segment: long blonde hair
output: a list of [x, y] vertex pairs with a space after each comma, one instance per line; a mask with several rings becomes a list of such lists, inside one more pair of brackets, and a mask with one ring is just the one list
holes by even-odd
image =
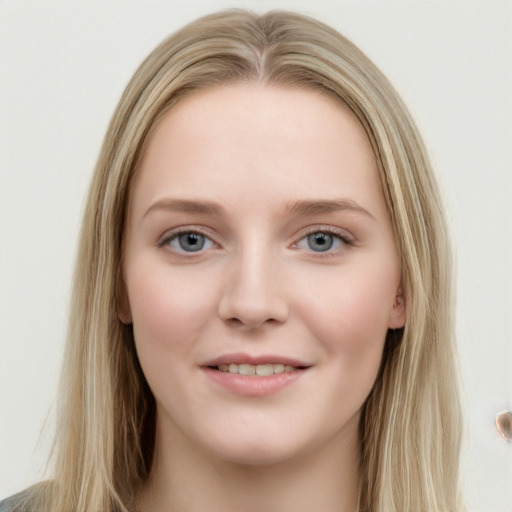
[[362, 410], [360, 424], [360, 471], [359, 512], [461, 511], [458, 476], [461, 426], [454, 333], [453, 275], [447, 233], [440, 196], [423, 143], [410, 114], [386, 78], [360, 50], [333, 29], [308, 17], [286, 12], [271, 12], [261, 16], [235, 9], [201, 18], [173, 35], [154, 50], [136, 72], [121, 98], [107, 132], [90, 188], [81, 232], [60, 396], [52, 483], [36, 489], [36, 509], [58, 512], [126, 512], [134, 510], [134, 493], [150, 473], [154, 446], [155, 404], [137, 360], [131, 327], [119, 322], [118, 307], [123, 295], [122, 264], [123, 233], [131, 186], [143, 151], [159, 118], [183, 97], [197, 90], [231, 82], [249, 81], [319, 90], [344, 102], [360, 120], [373, 147], [399, 253], [407, 313], [406, 328], [389, 332], [377, 381]]

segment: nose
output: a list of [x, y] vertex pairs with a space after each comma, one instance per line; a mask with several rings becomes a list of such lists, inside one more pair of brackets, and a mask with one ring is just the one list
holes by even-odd
[[253, 253], [245, 256], [241, 255], [228, 272], [218, 310], [219, 317], [233, 327], [244, 329], [257, 329], [267, 324], [282, 323], [288, 318], [289, 310], [283, 278], [279, 273], [276, 263], [267, 255]]

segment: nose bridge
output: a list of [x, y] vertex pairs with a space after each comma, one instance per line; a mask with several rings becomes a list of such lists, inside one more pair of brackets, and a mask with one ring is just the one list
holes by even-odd
[[284, 322], [288, 314], [288, 306], [285, 293], [283, 279], [280, 275], [278, 258], [268, 243], [263, 242], [264, 237], [259, 237], [255, 232], [236, 251], [224, 284], [223, 294], [219, 304], [219, 316], [224, 320], [243, 327], [256, 328], [268, 322]]

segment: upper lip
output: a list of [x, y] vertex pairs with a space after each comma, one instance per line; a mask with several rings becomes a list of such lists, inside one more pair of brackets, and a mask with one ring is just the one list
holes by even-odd
[[214, 367], [226, 364], [232, 364], [230, 363], [241, 364], [261, 365], [264, 364], [278, 364], [289, 365], [289, 366], [306, 368], [312, 366], [304, 361], [298, 359], [280, 355], [264, 355], [254, 356], [242, 353], [233, 353], [231, 354], [225, 354], [210, 360], [201, 365], [205, 367]]

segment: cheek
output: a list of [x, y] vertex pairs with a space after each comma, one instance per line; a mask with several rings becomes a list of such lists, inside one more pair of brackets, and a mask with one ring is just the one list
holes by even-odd
[[[327, 268], [305, 280], [294, 291], [295, 295], [303, 298], [297, 303], [304, 326], [320, 348], [318, 371], [318, 389], [322, 390], [314, 397], [314, 401], [309, 404], [310, 410], [321, 411], [316, 415], [321, 418], [322, 428], [329, 434], [337, 433], [352, 421], [357, 419], [362, 406], [373, 388], [381, 363], [384, 344], [388, 327], [389, 315], [398, 281], [397, 274], [382, 266], [354, 265], [343, 268]], [[325, 283], [321, 288], [317, 283]]]
[[362, 386], [371, 389], [379, 367], [398, 281], [397, 273], [375, 265], [374, 271], [368, 271], [371, 267], [365, 266], [360, 269], [352, 267], [348, 273], [342, 269], [337, 273], [331, 274], [321, 293], [312, 294], [310, 299], [301, 304], [303, 318], [309, 329], [322, 346], [326, 356], [336, 367], [338, 379], [350, 378], [352, 382], [360, 381]]
[[136, 345], [142, 363], [149, 358], [162, 360], [162, 364], [168, 364], [177, 355], [188, 355], [194, 347], [193, 341], [197, 336], [210, 316], [212, 308], [212, 298], [208, 295], [208, 290], [201, 286], [194, 286], [194, 280], [184, 279], [160, 271], [156, 269], [138, 273], [136, 269], [131, 269], [128, 291]]

